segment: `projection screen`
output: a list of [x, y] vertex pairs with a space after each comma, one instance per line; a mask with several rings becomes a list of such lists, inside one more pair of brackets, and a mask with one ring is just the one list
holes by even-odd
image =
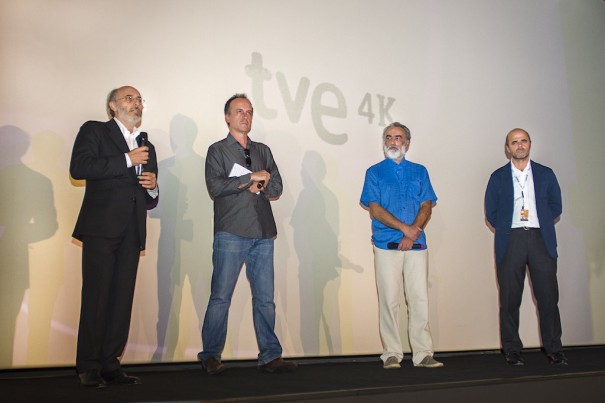
[[[564, 346], [605, 344], [605, 195], [601, 170], [605, 148], [605, 2], [598, 0], [455, 0], [211, 1], [203, 0], [145, 1], [3, 0], [0, 4], [1, 77], [0, 102], [0, 368], [74, 366], [81, 286], [81, 246], [70, 237], [84, 193], [84, 183], [69, 178], [69, 159], [76, 132], [86, 120], [106, 121], [105, 97], [111, 89], [124, 85], [136, 86], [146, 101], [142, 128], [158, 149], [160, 205], [149, 214], [147, 249], [140, 262], [129, 341], [122, 363], [193, 362], [201, 348], [200, 328], [209, 298], [213, 231], [212, 204], [203, 179], [207, 147], [228, 134], [222, 110], [225, 100], [238, 91], [248, 93], [255, 110], [251, 139], [270, 145], [284, 180], [284, 193], [273, 205], [279, 233], [275, 244], [277, 331], [287, 357], [377, 355], [381, 352], [369, 213], [358, 205], [366, 168], [382, 160], [381, 135], [384, 125], [397, 120], [411, 128], [412, 140], [407, 159], [427, 166], [438, 200], [428, 227], [430, 322], [436, 352], [499, 349], [498, 297], [493, 254], [493, 236], [484, 221], [483, 196], [490, 173], [507, 162], [503, 143], [507, 132], [519, 126], [532, 135], [532, 159], [554, 169], [562, 189], [564, 211], [558, 224], [560, 305]], [[258, 353], [252, 323], [250, 290], [243, 271], [232, 302], [224, 360], [254, 359]], [[535, 302], [526, 286], [521, 313], [521, 335], [526, 348], [540, 346]], [[402, 308], [401, 332], [406, 333], [406, 314]]]

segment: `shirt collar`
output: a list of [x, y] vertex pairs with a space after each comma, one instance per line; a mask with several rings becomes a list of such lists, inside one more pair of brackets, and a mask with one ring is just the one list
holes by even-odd
[[[227, 140], [229, 144], [233, 145], [234, 144], [238, 144], [236, 145], [241, 146], [239, 143], [230, 132], [227, 135]], [[250, 148], [252, 143], [253, 143], [249, 136], [248, 138], [247, 136], [247, 146], [248, 150]]]
[[127, 138], [132, 134], [134, 134], [135, 138], [139, 135], [140, 131], [138, 127], [131, 133], [125, 126], [121, 121], [114, 117], [113, 119], [117, 124], [124, 137]]
[[528, 160], [528, 163], [523, 171], [522, 171], [517, 168], [516, 168], [511, 159], [511, 162], [510, 162], [513, 174], [514, 173], [519, 173], [517, 174], [527, 173], [531, 171], [531, 160]]
[[389, 161], [389, 163], [395, 166], [403, 166], [407, 161], [405, 157], [398, 163], [390, 158], [386, 157], [385, 156], [385, 160]]

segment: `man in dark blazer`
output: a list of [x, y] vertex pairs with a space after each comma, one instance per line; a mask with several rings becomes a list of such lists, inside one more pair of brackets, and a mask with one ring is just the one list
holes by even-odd
[[101, 387], [114, 383], [127, 384], [140, 383], [140, 379], [125, 374], [121, 368], [119, 359], [125, 348], [128, 336], [138, 263], [141, 250], [145, 250], [146, 230], [146, 209], [155, 207], [159, 194], [157, 186], [157, 161], [154, 146], [146, 140], [147, 134], [138, 130], [142, 120], [143, 101], [139, 92], [134, 87], [126, 86], [110, 91], [107, 100], [107, 112], [112, 119], [107, 122], [90, 121], [83, 124], [75, 140], [70, 165], [70, 173], [73, 178], [86, 180], [86, 190], [73, 235], [82, 242], [82, 286], [80, 319], [77, 346], [76, 366], [82, 386]]
[[495, 232], [495, 252], [500, 301], [500, 332], [502, 348], [507, 362], [511, 365], [523, 365], [524, 361], [521, 355], [523, 345], [518, 333], [519, 323], [519, 309], [521, 304], [526, 268], [529, 272], [532, 287], [537, 303], [542, 344], [549, 361], [557, 365], [567, 365], [567, 359], [562, 351], [561, 337], [562, 333], [558, 302], [559, 297], [557, 277], [557, 246], [555, 226], [562, 212], [562, 202], [560, 188], [553, 170], [530, 160], [531, 138], [524, 129], [515, 129], [507, 134], [505, 146], [507, 154], [511, 156], [511, 162], [493, 172], [490, 178], [485, 195], [485, 210], [487, 222]]

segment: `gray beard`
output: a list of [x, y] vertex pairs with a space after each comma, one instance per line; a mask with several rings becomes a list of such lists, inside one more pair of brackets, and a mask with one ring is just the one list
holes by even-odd
[[402, 149], [393, 150], [387, 147], [386, 146], [384, 151], [386, 156], [390, 159], [395, 161], [401, 159], [405, 156], [405, 151]]
[[139, 127], [142, 120], [142, 118], [137, 116], [138, 117], [132, 117], [128, 116], [123, 118], [126, 122], [136, 128]]

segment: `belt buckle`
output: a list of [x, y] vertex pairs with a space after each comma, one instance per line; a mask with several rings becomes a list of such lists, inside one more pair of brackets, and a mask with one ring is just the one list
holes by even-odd
[[530, 228], [526, 226], [521, 227], [526, 231], [528, 231]]

